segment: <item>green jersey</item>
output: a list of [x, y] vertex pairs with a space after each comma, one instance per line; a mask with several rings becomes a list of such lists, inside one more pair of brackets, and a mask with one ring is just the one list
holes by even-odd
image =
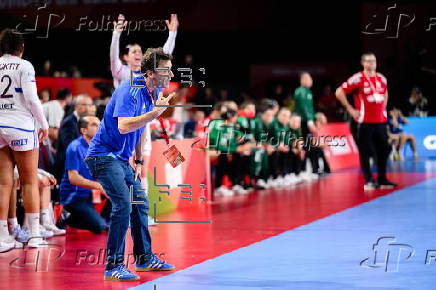
[[285, 145], [293, 146], [293, 144], [294, 142], [302, 137], [302, 134], [301, 129], [294, 129], [290, 128], [289, 131], [287, 142], [287, 144]]
[[271, 133], [273, 138], [274, 138], [271, 143], [273, 143], [270, 145], [277, 146], [280, 144], [278, 143], [287, 145], [285, 141], [289, 134], [289, 127], [287, 124], [283, 124], [279, 122], [277, 118], [275, 118], [272, 123], [272, 128]]
[[211, 122], [209, 126], [209, 144], [210, 149], [213, 149], [227, 153], [235, 153], [240, 141], [244, 137], [244, 133], [240, 131], [235, 128], [235, 124], [227, 124], [222, 120], [216, 120]]
[[315, 119], [315, 112], [313, 104], [313, 96], [311, 90], [307, 88], [301, 86], [295, 90], [294, 98], [295, 100], [295, 108], [294, 112], [300, 115], [302, 119], [303, 122], [314, 121]]
[[254, 119], [241, 116], [239, 116], [236, 121], [235, 128], [239, 131], [244, 133], [245, 134], [243, 143], [252, 142], [254, 142], [254, 134], [253, 136], [254, 128]]
[[257, 143], [264, 144], [269, 143], [269, 140], [274, 137], [275, 132], [274, 127], [274, 121], [269, 124], [265, 124], [262, 120], [260, 116], [255, 118], [254, 119], [254, 128], [253, 132], [254, 138]]

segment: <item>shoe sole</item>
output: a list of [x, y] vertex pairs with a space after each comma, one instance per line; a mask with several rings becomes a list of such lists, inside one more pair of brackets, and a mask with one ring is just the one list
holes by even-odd
[[5, 248], [7, 247], [1, 248], [0, 249], [0, 253], [3, 253], [8, 252], [16, 248], [14, 247], [16, 246], [12, 246], [10, 247], [9, 247]]
[[145, 268], [146, 269], [135, 268], [135, 271], [138, 272], [144, 272], [159, 271], [170, 271], [175, 270], [175, 267], [168, 269], [161, 269]]
[[30, 248], [41, 248], [48, 247], [48, 244], [39, 244], [35, 245], [31, 244], [27, 244], [27, 247]]
[[366, 191], [370, 191], [375, 190], [378, 188], [374, 187], [364, 187], [365, 192]]
[[384, 185], [380, 185], [380, 187], [378, 188], [383, 189], [390, 189], [395, 188], [398, 186]]
[[114, 277], [104, 277], [104, 281], [114, 281], [123, 282], [127, 281], [127, 282], [131, 281], [135, 281], [140, 280], [140, 277], [138, 277], [127, 279], [121, 279]]

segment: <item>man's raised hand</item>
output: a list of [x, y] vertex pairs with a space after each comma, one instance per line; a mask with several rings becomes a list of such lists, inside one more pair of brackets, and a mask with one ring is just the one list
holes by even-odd
[[156, 106], [167, 106], [169, 105], [169, 101], [175, 96], [175, 93], [170, 93], [166, 98], [163, 94], [163, 92], [160, 92], [158, 96], [158, 98], [155, 103]]

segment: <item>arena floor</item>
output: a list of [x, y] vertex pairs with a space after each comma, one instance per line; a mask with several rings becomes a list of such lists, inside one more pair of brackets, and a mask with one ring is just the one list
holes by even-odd
[[[164, 273], [160, 272], [140, 274], [141, 280], [137, 282], [103, 282], [103, 251], [107, 234], [96, 235], [83, 231], [69, 229], [65, 237], [56, 237], [49, 240], [51, 245], [44, 249], [16, 249], [0, 255], [1, 289], [125, 289], [129, 288], [161, 290], [240, 289], [435, 289], [436, 237], [432, 231], [436, 226], [436, 160], [422, 159], [418, 161], [408, 160], [391, 164], [389, 178], [401, 186], [396, 190], [378, 190], [368, 193], [363, 192], [363, 180], [357, 169], [336, 172], [318, 181], [302, 184], [287, 189], [258, 191], [245, 195], [221, 198], [206, 206], [201, 213], [186, 210], [159, 217], [160, 220], [210, 220], [212, 223], [163, 223], [151, 228], [154, 252], [177, 267], [177, 271]], [[132, 242], [129, 234], [126, 253], [131, 253]]]

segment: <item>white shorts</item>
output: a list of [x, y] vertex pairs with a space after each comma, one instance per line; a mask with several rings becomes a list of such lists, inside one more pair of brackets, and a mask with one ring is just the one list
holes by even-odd
[[35, 149], [39, 147], [38, 137], [36, 131], [36, 130], [31, 131], [27, 130], [12, 128], [0, 128], [0, 149], [4, 147], [8, 146], [14, 151], [29, 151]]

